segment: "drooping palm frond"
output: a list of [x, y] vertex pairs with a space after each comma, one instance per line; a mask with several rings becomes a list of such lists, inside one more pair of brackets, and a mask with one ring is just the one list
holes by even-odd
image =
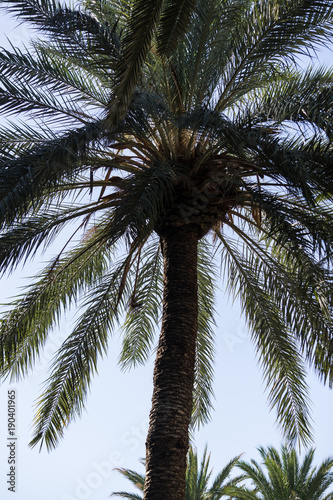
[[281, 72], [280, 78], [273, 80], [263, 91], [259, 90], [257, 95], [253, 93], [253, 104], [254, 108], [252, 112], [258, 116], [264, 117], [268, 117], [280, 124], [286, 121], [291, 125], [292, 121], [307, 125], [310, 129], [314, 127], [323, 131], [329, 138], [331, 133], [330, 125], [332, 90], [332, 76], [330, 68], [322, 67], [310, 67], [305, 71], [300, 71], [295, 69]]
[[[237, 230], [237, 234], [246, 244], [252, 255], [249, 264], [262, 278], [261, 286], [268, 291], [271, 297], [283, 313], [285, 323], [301, 345], [304, 355], [308, 362], [314, 366], [319, 376], [331, 384], [331, 373], [317, 354], [318, 347], [328, 344], [331, 337], [330, 320], [330, 314], [327, 303], [327, 297], [330, 296], [332, 275], [323, 263], [317, 263], [304, 252], [302, 248], [296, 249], [291, 240], [289, 247], [283, 250], [277, 246], [266, 247], [266, 242], [262, 244], [256, 242], [247, 233]], [[287, 294], [281, 291], [279, 284], [284, 283], [284, 291], [288, 290]], [[331, 358], [328, 363], [330, 366]]]
[[[103, 87], [99, 78], [85, 68], [78, 72], [73, 72], [73, 63], [53, 54], [42, 46], [39, 46], [37, 54], [33, 57], [16, 48], [12, 48], [11, 52], [4, 50], [1, 54], [0, 60], [1, 76], [1, 82], [5, 83], [5, 78], [22, 80], [32, 86], [40, 85], [49, 89], [56, 95], [66, 94], [66, 100], [72, 113], [74, 114], [72, 107], [74, 103], [80, 107], [81, 113], [75, 116], [75, 120], [80, 119], [81, 114], [83, 117], [82, 108], [88, 108], [91, 104], [94, 109], [104, 108], [108, 101], [109, 95]], [[18, 112], [17, 106], [13, 111]], [[27, 94], [31, 101], [31, 94]], [[7, 111], [3, 107], [2, 111]]]
[[[1, 323], [1, 359], [2, 376], [9, 374], [12, 378], [18, 378], [26, 374], [28, 370], [32, 368], [44, 345], [48, 334], [59, 319], [62, 312], [77, 302], [82, 292], [93, 284], [104, 275], [108, 268], [112, 252], [109, 247], [105, 245], [105, 238], [108, 228], [100, 227], [93, 235], [65, 256], [57, 256], [43, 272], [41, 278], [35, 283], [29, 286], [26, 293], [12, 304], [13, 309]], [[47, 303], [47, 311], [44, 310]]]
[[199, 306], [198, 329], [195, 372], [195, 378], [193, 396], [192, 425], [194, 426], [206, 423], [210, 418], [211, 411], [213, 407], [212, 400], [214, 397], [213, 387], [215, 348], [214, 321], [215, 290], [216, 286], [217, 271], [212, 252], [207, 242], [203, 240], [199, 243], [198, 256], [198, 288]]
[[0, 182], [1, 186], [0, 205], [0, 219], [1, 227], [10, 227], [13, 222], [19, 218], [24, 217], [41, 198], [53, 190], [58, 183], [59, 179], [70, 178], [75, 169], [80, 168], [90, 146], [101, 136], [103, 128], [102, 122], [98, 121], [69, 132], [59, 137], [39, 143], [21, 154], [12, 158], [2, 160], [0, 164]]
[[154, 341], [161, 314], [162, 296], [162, 261], [159, 246], [159, 241], [155, 238], [151, 245], [139, 250], [131, 269], [133, 287], [129, 301], [129, 310], [123, 327], [124, 335], [122, 351], [120, 357], [120, 365], [124, 369], [144, 363], [149, 357]]
[[229, 285], [240, 298], [243, 309], [250, 323], [253, 337], [267, 384], [270, 388], [269, 399], [271, 407], [276, 407], [282, 427], [287, 430], [287, 438], [292, 441], [299, 437], [306, 443], [310, 431], [308, 415], [309, 410], [305, 402], [308, 398], [308, 390], [305, 379], [305, 369], [295, 341], [285, 326], [281, 312], [276, 303], [272, 300], [264, 282], [258, 279], [258, 271], [251, 257], [240, 253], [230, 241], [228, 243], [221, 233], [218, 234], [225, 249], [224, 258], [229, 274]]
[[238, 462], [238, 467], [245, 473], [244, 477], [252, 481], [252, 488], [240, 487], [231, 488], [232, 498], [248, 500], [257, 500], [255, 499], [269, 500], [273, 498], [277, 500], [294, 497], [305, 498], [309, 500], [330, 500], [333, 493], [325, 494], [333, 482], [333, 478], [332, 471], [333, 463], [332, 459], [324, 460], [317, 468], [313, 466], [314, 450], [310, 449], [306, 454], [301, 463], [295, 450], [282, 446], [280, 454], [274, 447], [260, 448], [258, 450], [262, 459], [262, 464], [266, 470], [254, 460], [249, 463], [242, 461]]
[[84, 312], [71, 333], [65, 341], [55, 356], [45, 392], [39, 397], [37, 412], [35, 420], [35, 432], [30, 444], [32, 446], [45, 443], [48, 449], [55, 447], [56, 443], [63, 434], [63, 428], [67, 426], [69, 421], [81, 414], [91, 379], [97, 368], [98, 357], [105, 355], [107, 348], [107, 340], [109, 332], [113, 330], [114, 324], [122, 313], [126, 293], [119, 302], [119, 288], [125, 263], [121, 262], [94, 287], [83, 304]]
[[43, 27], [46, 21], [56, 13], [58, 9], [61, 9], [61, 3], [57, 1], [39, 0], [23, 0], [15, 1], [5, 0], [3, 3], [7, 11], [13, 14], [18, 18], [23, 20], [34, 24], [40, 27]]

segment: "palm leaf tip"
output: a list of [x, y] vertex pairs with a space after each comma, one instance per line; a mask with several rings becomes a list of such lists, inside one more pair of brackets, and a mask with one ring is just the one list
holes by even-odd
[[175, 50], [181, 37], [185, 34], [191, 15], [195, 9], [197, 0], [183, 0], [179, 1], [175, 0], [168, 0], [165, 4], [161, 14], [161, 18], [159, 24], [157, 38], [158, 49], [160, 54], [169, 58]]

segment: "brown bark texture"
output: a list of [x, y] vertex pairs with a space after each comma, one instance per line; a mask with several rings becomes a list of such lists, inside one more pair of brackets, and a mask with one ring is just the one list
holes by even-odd
[[149, 428], [146, 446], [146, 475], [144, 500], [185, 500], [185, 492], [186, 456], [189, 444], [188, 433], [192, 407], [192, 397], [194, 378], [196, 342], [198, 322], [197, 248], [198, 244], [198, 230], [194, 225], [179, 227], [169, 227], [160, 233], [164, 259], [164, 287], [162, 324], [154, 371], [154, 386]]

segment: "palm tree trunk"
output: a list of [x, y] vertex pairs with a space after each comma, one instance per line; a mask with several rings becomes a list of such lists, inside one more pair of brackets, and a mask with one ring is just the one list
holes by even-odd
[[162, 325], [154, 372], [154, 387], [148, 435], [146, 445], [146, 475], [144, 500], [185, 500], [185, 490], [186, 456], [189, 442], [188, 431], [191, 416], [195, 361], [196, 342], [198, 319], [197, 260], [198, 230], [192, 226], [170, 227], [162, 232], [161, 238], [164, 261], [164, 288]]

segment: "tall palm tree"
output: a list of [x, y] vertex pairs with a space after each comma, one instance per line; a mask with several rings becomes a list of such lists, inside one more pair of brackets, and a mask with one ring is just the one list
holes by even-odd
[[[209, 487], [213, 471], [210, 468], [210, 454], [207, 454], [207, 448], [205, 448], [203, 456], [199, 465], [197, 452], [190, 446], [187, 457], [186, 484], [185, 500], [217, 500], [230, 498], [229, 493], [230, 489], [237, 485], [245, 477], [242, 475], [230, 480], [230, 475], [235, 466], [238, 462], [240, 456], [233, 458], [217, 475]], [[131, 482], [140, 492], [144, 491], [145, 476], [132, 470], [121, 468], [117, 470]], [[122, 491], [113, 493], [111, 496], [115, 496], [132, 500], [142, 500], [142, 494], [132, 493]]]
[[32, 445], [45, 443], [48, 448], [55, 446], [68, 422], [80, 414], [98, 358], [106, 353], [109, 336], [118, 324], [123, 324], [124, 343], [120, 361], [124, 368], [145, 362], [154, 344], [156, 327], [162, 317], [154, 374], [154, 388], [147, 443], [145, 500], [184, 500], [188, 425], [207, 421], [211, 405], [214, 343], [213, 327], [215, 283], [220, 262], [230, 291], [241, 300], [269, 389], [269, 400], [288, 439], [307, 441], [310, 435], [305, 363], [311, 365], [324, 382], [333, 383], [332, 342], [332, 195], [333, 191], [332, 146], [332, 68], [298, 68], [297, 57], [327, 42], [333, 29], [333, 3], [326, 0], [202, 0], [180, 3], [189, 9], [181, 28], [171, 16], [162, 30], [164, 9], [178, 2], [156, 2], [156, 11], [147, 12], [142, 0], [88, 0], [81, 8], [62, 5], [56, 0], [18, 0], [1, 2], [22, 21], [28, 21], [44, 35], [27, 51], [3, 50], [0, 55], [0, 111], [18, 117], [0, 128], [0, 271], [11, 270], [42, 247], [50, 245], [63, 227], [73, 222], [73, 237], [12, 307], [1, 323], [1, 375], [25, 376], [38, 357], [58, 317], [73, 303], [80, 306], [83, 314], [55, 356], [46, 388], [40, 398]]
[[327, 494], [327, 490], [333, 483], [333, 459], [331, 458], [322, 462], [318, 468], [313, 466], [314, 450], [309, 450], [301, 464], [295, 450], [282, 446], [281, 449], [281, 455], [274, 447], [263, 448], [259, 448], [259, 450], [265, 470], [253, 459], [250, 464], [242, 461], [238, 465], [245, 474], [245, 477], [251, 480], [253, 489], [232, 487], [233, 497], [231, 498], [249, 500], [333, 500], [333, 492]]

